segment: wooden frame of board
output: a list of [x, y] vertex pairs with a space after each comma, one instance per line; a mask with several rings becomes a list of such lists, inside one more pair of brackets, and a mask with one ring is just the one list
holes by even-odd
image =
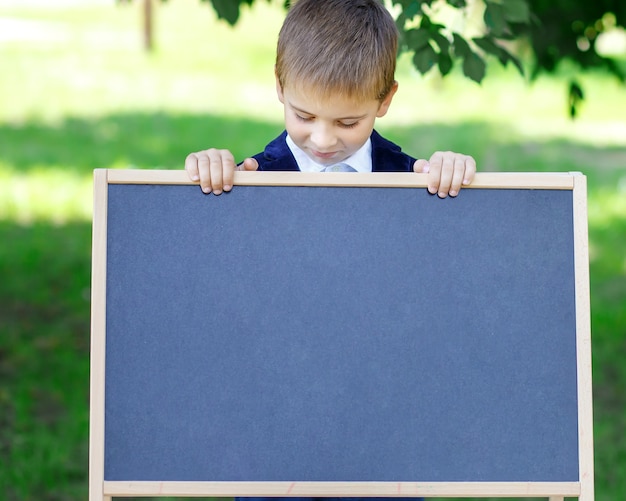
[[[548, 497], [554, 501], [576, 496], [582, 501], [594, 501], [591, 359], [591, 339], [589, 293], [586, 177], [577, 173], [478, 173], [469, 189], [483, 188], [496, 189], [569, 190], [573, 191], [575, 283], [578, 420], [579, 482], [299, 482], [235, 482], [109, 481], [104, 478], [105, 391], [106, 314], [107, 234], [107, 193], [110, 184], [154, 184], [181, 185], [192, 184], [184, 171], [98, 170], [94, 172], [93, 256], [92, 272], [90, 445], [89, 496], [90, 501], [108, 500], [117, 496], [268, 496], [285, 497], [296, 496], [473, 497]], [[234, 185], [263, 186], [310, 186], [407, 187], [426, 188], [427, 175], [409, 173], [385, 174], [330, 174], [236, 172]]]

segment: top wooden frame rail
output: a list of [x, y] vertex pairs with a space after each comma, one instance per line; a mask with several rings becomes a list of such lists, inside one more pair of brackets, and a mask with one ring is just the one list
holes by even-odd
[[[366, 187], [370, 186], [419, 188], [428, 186], [428, 174], [406, 172], [402, 173], [330, 173], [316, 173], [267, 171], [261, 172], [248, 172], [236, 171], [234, 175], [234, 184], [246, 186], [280, 185], [293, 186], [343, 186]], [[502, 172], [491, 172], [489, 173], [477, 173], [472, 183], [464, 188], [552, 189], [572, 190], [574, 186], [574, 179], [577, 173], [550, 173], [522, 172], [518, 173]], [[111, 184], [181, 184], [185, 185], [199, 184], [190, 180], [186, 172], [182, 170], [127, 170], [107, 169], [107, 182]]]

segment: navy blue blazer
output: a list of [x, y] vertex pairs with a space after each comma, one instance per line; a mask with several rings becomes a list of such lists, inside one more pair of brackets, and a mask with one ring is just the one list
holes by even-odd
[[[372, 172], [413, 172], [413, 164], [417, 160], [402, 152], [399, 146], [384, 138], [374, 130], [371, 135], [372, 151]], [[267, 145], [264, 151], [254, 156], [259, 164], [258, 171], [298, 171], [300, 170], [294, 157], [286, 142], [287, 131], [283, 131], [283, 133]]]

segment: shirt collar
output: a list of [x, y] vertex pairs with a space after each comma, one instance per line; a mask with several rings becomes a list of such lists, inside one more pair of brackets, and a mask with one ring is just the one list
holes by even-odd
[[[358, 172], [372, 172], [372, 160], [371, 155], [372, 147], [370, 138], [368, 138], [364, 145], [352, 155], [342, 162], [347, 164]], [[296, 145], [289, 135], [286, 136], [286, 142], [294, 157], [298, 165], [299, 169], [303, 172], [320, 172], [327, 166], [313, 161], [305, 152]]]

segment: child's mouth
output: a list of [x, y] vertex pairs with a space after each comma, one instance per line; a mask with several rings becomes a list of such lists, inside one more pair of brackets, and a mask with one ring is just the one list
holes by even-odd
[[324, 160], [330, 159], [334, 157], [335, 156], [337, 152], [321, 152], [314, 150], [312, 150], [312, 154], [317, 158]]

